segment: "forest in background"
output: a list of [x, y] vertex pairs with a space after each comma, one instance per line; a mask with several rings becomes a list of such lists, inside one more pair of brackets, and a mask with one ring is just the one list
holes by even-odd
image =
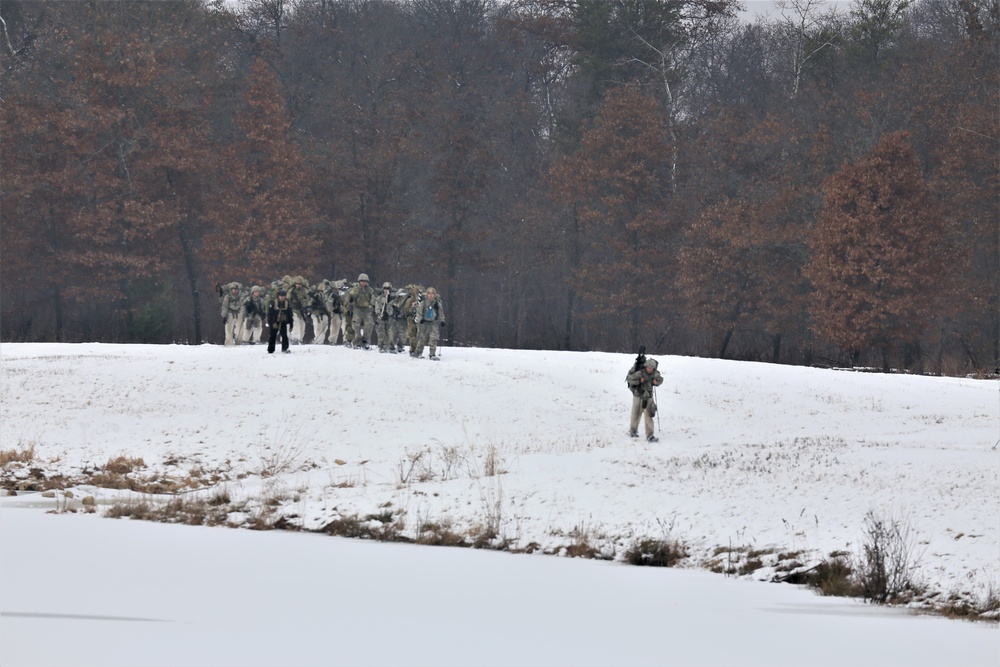
[[448, 308], [447, 344], [629, 352], [644, 343], [650, 352], [820, 365], [858, 365], [952, 374], [993, 372], [1000, 355], [1000, 0], [855, 0], [848, 11], [828, 11], [818, 0], [782, 0], [779, 14], [747, 24], [732, 0], [319, 0], [0, 2], [0, 338], [5, 341], [222, 342], [216, 283], [265, 284], [290, 273], [314, 282], [369, 274], [374, 283], [435, 285]]

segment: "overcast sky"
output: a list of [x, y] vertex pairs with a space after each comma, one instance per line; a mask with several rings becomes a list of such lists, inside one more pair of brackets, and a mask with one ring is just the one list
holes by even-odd
[[[759, 15], [767, 16], [773, 18], [780, 16], [780, 11], [777, 6], [778, 3], [773, 0], [743, 0], [746, 10], [740, 14], [745, 20], [752, 21]], [[821, 0], [816, 2], [816, 7], [812, 8], [820, 13], [825, 13], [836, 8], [840, 11], [846, 12], [849, 8], [851, 4], [851, 0]], [[791, 15], [795, 15], [788, 12]]]

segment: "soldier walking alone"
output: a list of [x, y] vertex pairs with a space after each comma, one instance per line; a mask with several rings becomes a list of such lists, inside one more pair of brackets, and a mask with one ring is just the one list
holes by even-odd
[[650, 442], [657, 442], [658, 438], [654, 434], [654, 424], [653, 419], [657, 409], [653, 392], [654, 388], [662, 384], [663, 378], [657, 369], [658, 365], [656, 359], [645, 359], [644, 354], [640, 351], [640, 357], [630, 370], [626, 378], [627, 384], [633, 395], [629, 433], [632, 438], [638, 437], [638, 425], [641, 414], [644, 418], [644, 423], [646, 439]]

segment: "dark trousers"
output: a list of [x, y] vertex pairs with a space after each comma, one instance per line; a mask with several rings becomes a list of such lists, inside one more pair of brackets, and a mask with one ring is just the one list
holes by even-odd
[[289, 349], [288, 327], [287, 323], [280, 323], [269, 328], [268, 353], [273, 353], [275, 350], [277, 337], [280, 329], [282, 351], [285, 351]]

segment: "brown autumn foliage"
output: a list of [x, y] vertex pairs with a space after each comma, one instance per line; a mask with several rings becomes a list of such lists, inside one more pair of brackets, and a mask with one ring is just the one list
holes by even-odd
[[208, 58], [210, 26], [191, 27], [192, 3], [55, 3], [42, 13], [30, 56], [7, 74], [4, 121], [7, 126], [4, 173], [11, 175], [9, 195], [18, 215], [7, 217], [4, 231], [5, 258], [20, 258], [4, 267], [4, 275], [24, 284], [21, 321], [30, 321], [41, 304], [54, 303], [55, 321], [50, 330], [57, 341], [68, 330], [77, 336], [86, 325], [80, 307], [95, 304], [103, 317], [118, 322], [135, 304], [129, 302], [129, 285], [139, 279], [166, 274], [184, 275], [183, 263], [191, 266], [197, 215], [203, 203], [201, 184], [211, 181], [212, 166], [207, 111], [212, 73]]
[[[298, 272], [313, 281], [372, 272], [374, 281], [433, 283], [447, 295], [451, 343], [631, 351], [638, 342], [663, 352], [807, 363], [886, 360], [901, 351], [900, 365], [957, 373], [991, 371], [1000, 356], [1000, 230], [996, 205], [1000, 192], [997, 44], [1000, 36], [995, 0], [924, 0], [879, 29], [877, 56], [865, 45], [859, 17], [807, 17], [814, 29], [791, 32], [781, 23], [739, 24], [722, 20], [729, 3], [599, 3], [473, 0], [325, 0], [264, 8], [175, 0], [168, 3], [109, 1], [81, 3], [3, 1], [0, 43], [0, 335], [6, 340], [219, 341], [212, 285], [228, 280], [259, 281]], [[893, 202], [888, 213], [858, 204], [867, 181]], [[881, 140], [908, 132], [907, 151], [874, 150]], [[932, 271], [935, 260], [948, 263], [939, 280], [920, 280], [908, 267]], [[856, 237], [850, 254], [828, 230], [837, 225]], [[820, 259], [803, 275], [809, 238]], [[828, 207], [819, 216], [824, 181]], [[877, 254], [882, 280], [870, 268]]]
[[583, 242], [582, 259], [572, 279], [591, 317], [603, 317], [616, 329], [622, 343], [630, 349], [639, 344], [641, 334], [655, 331], [662, 316], [664, 286], [668, 284], [671, 264], [667, 240], [673, 230], [669, 214], [669, 141], [662, 113], [655, 99], [635, 87], [627, 86], [609, 92], [589, 129], [584, 132], [579, 150], [554, 165], [551, 176], [555, 197], [574, 210]]
[[226, 282], [232, 276], [248, 276], [263, 284], [287, 274], [306, 275], [308, 280], [316, 281], [316, 269], [320, 263], [323, 249], [317, 233], [318, 215], [303, 177], [306, 170], [303, 156], [291, 136], [291, 127], [277, 77], [263, 58], [257, 58], [251, 67], [243, 96], [244, 104], [236, 115], [236, 137], [225, 154], [221, 181], [209, 219], [212, 224], [204, 242], [206, 260], [210, 262], [217, 282]]
[[825, 199], [809, 241], [811, 259], [805, 270], [815, 289], [810, 306], [814, 330], [820, 337], [854, 353], [874, 347], [882, 352], [884, 370], [888, 370], [893, 345], [916, 341], [937, 323], [946, 311], [945, 299], [953, 278], [950, 268], [953, 251], [952, 231], [934, 201], [906, 132], [884, 136], [872, 153], [830, 177], [824, 187]]

